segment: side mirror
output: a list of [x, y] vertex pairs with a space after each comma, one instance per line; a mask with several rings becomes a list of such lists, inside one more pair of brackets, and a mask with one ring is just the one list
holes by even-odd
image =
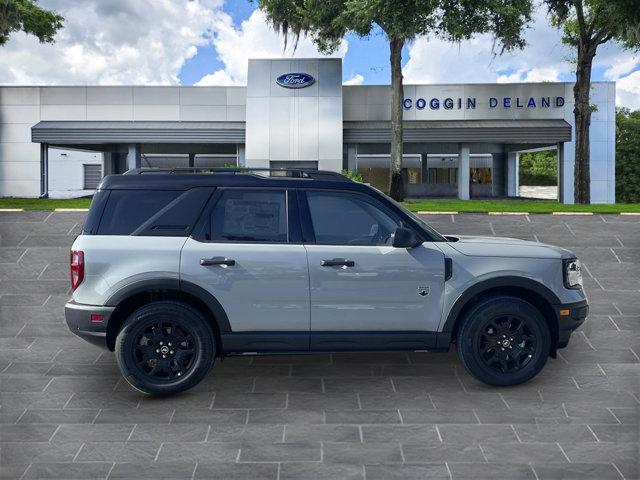
[[396, 248], [412, 248], [418, 245], [420, 242], [419, 238], [413, 230], [401, 227], [398, 227], [395, 231], [393, 235], [393, 241], [392, 246]]

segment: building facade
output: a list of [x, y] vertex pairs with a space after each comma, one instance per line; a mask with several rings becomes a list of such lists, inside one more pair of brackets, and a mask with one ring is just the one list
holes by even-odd
[[[385, 190], [389, 171], [391, 92], [389, 86], [343, 86], [341, 59], [262, 59], [249, 61], [247, 87], [158, 87], [152, 86], [0, 87], [0, 196], [77, 196], [89, 194], [102, 174], [120, 173], [134, 167], [203, 167], [228, 166], [316, 168], [337, 171], [347, 169], [361, 173], [367, 182]], [[509, 197], [518, 196], [518, 157], [521, 152], [550, 149], [557, 152], [559, 200], [573, 203], [574, 128], [572, 83], [494, 84], [405, 85], [404, 114], [404, 178], [408, 196]], [[590, 99], [595, 106], [590, 131], [591, 163], [591, 197], [593, 203], [615, 203], [615, 83], [594, 82]]]

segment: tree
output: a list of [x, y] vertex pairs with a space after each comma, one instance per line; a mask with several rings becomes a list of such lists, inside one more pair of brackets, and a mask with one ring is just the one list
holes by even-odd
[[631, 112], [628, 108], [618, 108], [616, 114], [616, 201], [627, 203], [640, 203], [640, 110]]
[[28, 34], [36, 36], [41, 43], [53, 43], [55, 34], [63, 25], [64, 18], [53, 11], [47, 10], [37, 5], [36, 0], [0, 0], [0, 46], [5, 45], [13, 32], [22, 31]]
[[404, 200], [404, 188], [402, 180], [403, 93], [403, 77], [401, 65], [403, 47], [417, 37], [430, 35], [454, 42], [459, 42], [480, 33], [492, 33], [494, 37], [494, 52], [501, 53], [506, 50], [524, 47], [521, 31], [531, 18], [531, 0], [259, 0], [259, 5], [275, 28], [285, 35], [285, 47], [289, 33], [294, 35], [296, 44], [301, 34], [309, 34], [322, 53], [328, 53], [334, 51], [346, 33], [351, 32], [361, 36], [369, 36], [378, 26], [389, 40], [390, 52], [392, 100], [391, 119], [391, 143], [390, 196], [399, 201]]
[[551, 14], [553, 23], [563, 30], [563, 42], [576, 50], [576, 82], [574, 87], [575, 149], [574, 184], [574, 203], [590, 203], [590, 170], [589, 129], [592, 110], [589, 99], [592, 65], [598, 47], [610, 41], [616, 41], [625, 48], [636, 49], [640, 48], [640, 6], [637, 0], [545, 0]]
[[557, 169], [558, 165], [557, 158], [557, 152], [554, 150], [545, 150], [537, 152], [528, 152], [520, 154], [519, 173], [519, 181], [520, 185], [535, 186], [556, 186], [558, 182], [557, 175]]

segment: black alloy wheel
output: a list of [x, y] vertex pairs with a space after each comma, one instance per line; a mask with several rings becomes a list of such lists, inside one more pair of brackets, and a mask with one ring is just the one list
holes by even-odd
[[133, 312], [126, 320], [116, 339], [115, 352], [119, 367], [126, 380], [135, 388], [146, 394], [155, 395], [170, 395], [189, 389], [201, 381], [213, 365], [216, 353], [216, 345], [211, 325], [199, 311], [184, 303], [172, 301], [157, 301], [144, 306]]
[[137, 366], [143, 374], [162, 380], [171, 380], [183, 376], [193, 366], [196, 356], [196, 345], [193, 338], [194, 334], [190, 326], [184, 320], [152, 320], [145, 325], [143, 330], [136, 335], [134, 342], [134, 356]]
[[527, 318], [514, 315], [499, 316], [488, 321], [477, 337], [477, 346], [481, 357], [486, 365], [502, 373], [515, 372], [525, 367], [532, 359], [536, 349], [536, 339], [532, 329], [528, 324], [529, 320]]
[[551, 347], [551, 333], [546, 320], [535, 306], [520, 298], [508, 296], [494, 296], [481, 301], [468, 310], [461, 319], [457, 330], [456, 345], [459, 357], [467, 371], [479, 381], [492, 385], [514, 385], [528, 381], [540, 372], [548, 359]]

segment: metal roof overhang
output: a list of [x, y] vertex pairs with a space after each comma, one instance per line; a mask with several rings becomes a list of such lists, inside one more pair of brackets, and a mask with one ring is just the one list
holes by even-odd
[[[427, 121], [403, 121], [403, 140], [408, 143], [425, 142], [436, 143], [449, 142], [496, 143], [536, 143], [549, 144], [571, 140], [571, 126], [564, 120], [554, 119], [550, 120], [469, 120]], [[344, 121], [343, 139], [344, 143], [389, 143], [391, 139], [391, 125], [389, 121]]]
[[32, 127], [31, 135], [33, 142], [57, 144], [79, 144], [142, 143], [245, 143], [245, 122], [177, 122], [155, 121], [42, 121]]
[[[127, 143], [245, 143], [245, 122], [175, 122], [153, 121], [42, 121], [32, 127], [32, 142], [71, 145]], [[456, 143], [460, 142], [491, 143], [549, 144], [571, 140], [571, 126], [564, 120], [462, 120], [440, 121], [404, 121], [404, 142]], [[343, 139], [344, 143], [389, 143], [391, 138], [390, 121], [344, 121]]]

